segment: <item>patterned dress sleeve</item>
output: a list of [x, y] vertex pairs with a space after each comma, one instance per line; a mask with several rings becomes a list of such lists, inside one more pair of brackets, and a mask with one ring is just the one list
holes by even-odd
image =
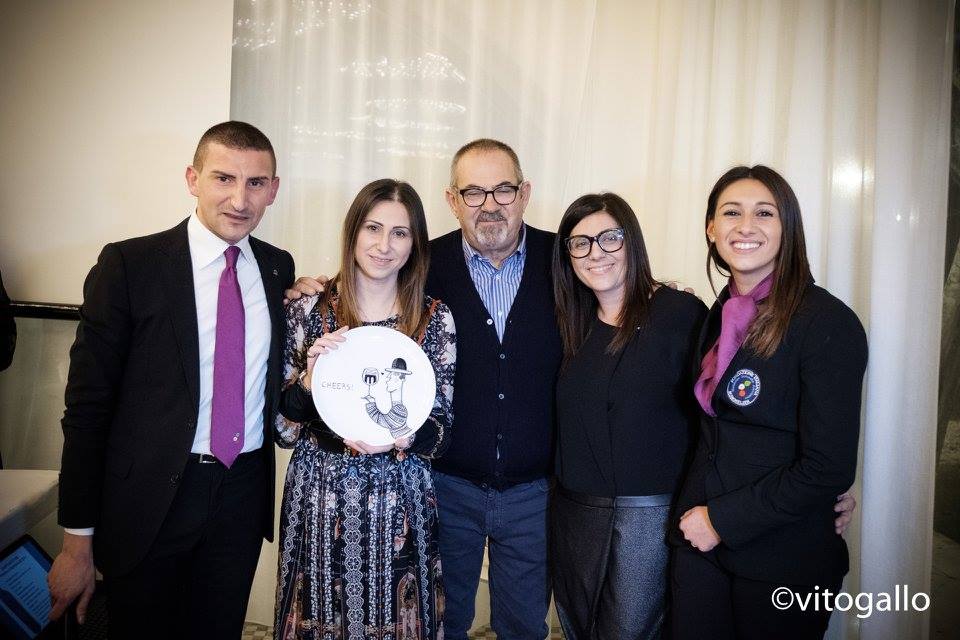
[[437, 383], [437, 390], [432, 411], [426, 422], [416, 433], [409, 451], [427, 458], [436, 458], [443, 454], [449, 446], [453, 419], [452, 400], [454, 391], [453, 387], [456, 364], [456, 332], [452, 313], [444, 303], [438, 301], [428, 325], [422, 345], [433, 367]]
[[298, 439], [303, 423], [288, 419], [283, 414], [290, 411], [284, 411], [285, 405], [291, 404], [291, 395], [297, 392], [296, 384], [297, 378], [306, 368], [306, 349], [305, 345], [311, 313], [320, 296], [305, 296], [288, 304], [286, 315], [286, 329], [284, 338], [283, 361], [283, 380], [281, 394], [281, 411], [276, 415], [274, 434], [275, 443], [282, 448], [292, 448]]

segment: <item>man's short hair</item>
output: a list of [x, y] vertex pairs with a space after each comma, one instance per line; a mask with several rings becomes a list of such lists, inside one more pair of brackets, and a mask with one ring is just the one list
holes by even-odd
[[461, 147], [455, 154], [451, 162], [450, 175], [450, 186], [456, 189], [456, 168], [461, 158], [468, 153], [473, 151], [484, 152], [488, 152], [499, 151], [505, 153], [510, 158], [514, 168], [518, 185], [523, 182], [523, 176], [518, 157], [516, 153], [510, 146], [503, 142], [493, 139], [485, 138], [481, 138], [472, 141]]
[[202, 136], [199, 141], [193, 159], [193, 166], [198, 172], [202, 169], [207, 147], [211, 143], [217, 143], [234, 150], [249, 150], [266, 151], [270, 154], [273, 175], [276, 175], [276, 157], [272, 144], [265, 134], [253, 125], [239, 121], [228, 121], [211, 126]]

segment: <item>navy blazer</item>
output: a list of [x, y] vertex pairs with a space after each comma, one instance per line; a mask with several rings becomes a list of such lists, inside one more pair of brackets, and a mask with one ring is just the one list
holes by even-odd
[[[706, 504], [711, 522], [723, 541], [715, 550], [717, 560], [733, 574], [752, 579], [791, 584], [830, 584], [848, 571], [847, 544], [834, 530], [836, 497], [850, 487], [855, 477], [859, 436], [862, 382], [868, 357], [865, 330], [853, 311], [825, 290], [810, 283], [780, 345], [772, 356], [763, 360], [746, 347], [739, 350], [721, 377], [711, 401], [717, 417], [701, 414], [700, 440], [676, 512], [678, 516], [694, 506]], [[726, 288], [712, 308], [701, 333], [697, 365], [719, 335], [722, 303], [730, 297]], [[686, 544], [674, 530], [673, 542]]]
[[[199, 344], [193, 275], [185, 220], [171, 230], [106, 245], [85, 281], [81, 318], [70, 354], [71, 360], [65, 396], [66, 408], [62, 422], [64, 441], [60, 476], [58, 521], [64, 527], [95, 527], [94, 556], [98, 567], [106, 575], [122, 574], [143, 559], [160, 528], [175, 495], [194, 440], [199, 404]], [[284, 332], [283, 292], [294, 280], [294, 264], [290, 254], [252, 237], [249, 242], [257, 260], [271, 319], [272, 331], [267, 370], [263, 454], [265, 458], [268, 505], [262, 527], [262, 535], [272, 540], [274, 481], [273, 425], [279, 401], [282, 343]]]

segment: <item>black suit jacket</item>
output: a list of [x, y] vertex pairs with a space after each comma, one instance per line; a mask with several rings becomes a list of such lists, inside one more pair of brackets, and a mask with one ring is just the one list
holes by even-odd
[[[106, 245], [85, 281], [81, 318], [73, 348], [65, 397], [66, 409], [62, 422], [64, 441], [60, 479], [59, 524], [69, 528], [95, 527], [94, 548], [96, 564], [105, 575], [119, 575], [133, 568], [146, 554], [161, 525], [175, 495], [194, 440], [199, 404], [199, 351], [195, 296], [186, 220], [169, 231]], [[263, 455], [267, 464], [268, 500], [262, 535], [272, 540], [274, 483], [273, 420], [277, 410], [281, 375], [280, 365], [284, 330], [283, 291], [293, 281], [294, 267], [290, 254], [251, 237], [250, 242], [259, 267], [271, 318], [272, 336], [267, 368]]]
[[[715, 551], [717, 560], [733, 574], [752, 579], [791, 584], [831, 584], [849, 570], [846, 543], [835, 533], [833, 508], [837, 496], [851, 486], [855, 477], [859, 435], [862, 382], [867, 358], [866, 335], [857, 317], [846, 305], [823, 289], [810, 284], [778, 350], [768, 359], [761, 359], [748, 349], [740, 349], [722, 376], [713, 397], [714, 419], [702, 412], [700, 436], [696, 454], [678, 504], [677, 516], [694, 506], [706, 504], [711, 522], [723, 541]], [[699, 359], [714, 344], [719, 333], [721, 304], [730, 296], [725, 288], [711, 311], [700, 335]]]

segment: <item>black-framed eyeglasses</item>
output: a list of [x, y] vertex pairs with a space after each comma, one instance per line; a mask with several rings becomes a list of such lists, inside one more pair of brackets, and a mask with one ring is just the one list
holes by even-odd
[[601, 232], [595, 236], [577, 235], [568, 237], [565, 241], [566, 248], [570, 256], [574, 258], [582, 258], [588, 256], [591, 251], [593, 243], [596, 242], [602, 251], [606, 253], [613, 253], [620, 250], [623, 246], [624, 242], [624, 232], [622, 228], [612, 228]]
[[484, 205], [488, 196], [492, 195], [495, 202], [501, 206], [505, 206], [513, 203], [521, 186], [506, 184], [500, 185], [491, 190], [487, 190], [477, 187], [470, 187], [458, 190], [458, 192], [466, 205], [470, 207], [479, 207]]

